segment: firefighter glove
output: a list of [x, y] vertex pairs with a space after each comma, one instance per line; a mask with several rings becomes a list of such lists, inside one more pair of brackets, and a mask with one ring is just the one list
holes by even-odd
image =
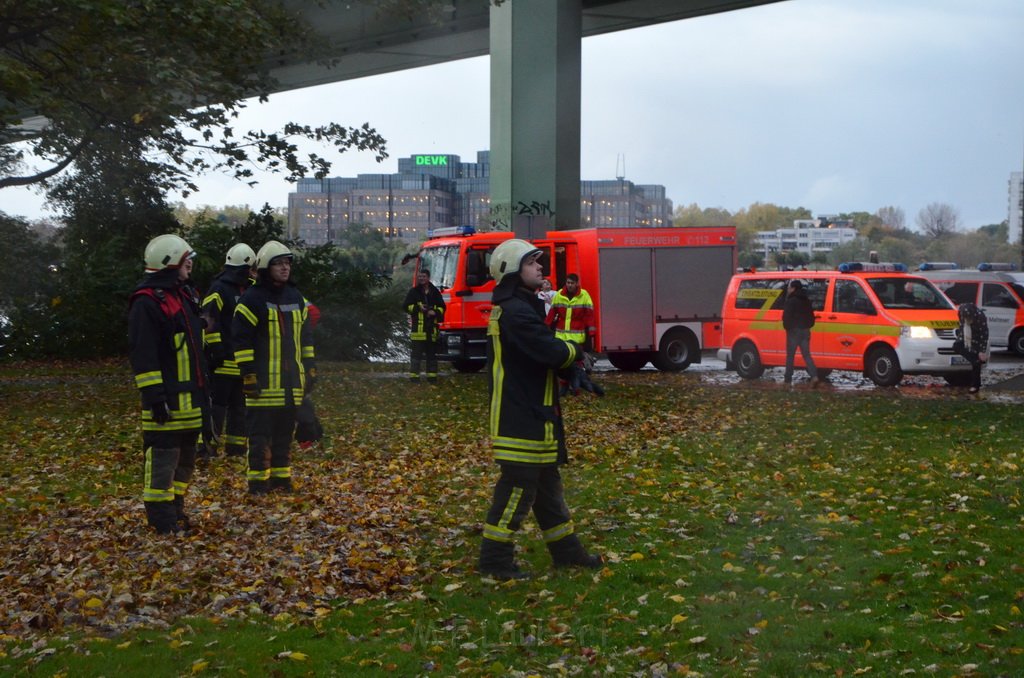
[[257, 375], [254, 373], [248, 373], [243, 376], [243, 392], [245, 396], [252, 398], [259, 397], [261, 390], [258, 383]]
[[313, 392], [317, 382], [317, 375], [316, 368], [307, 368], [305, 374], [306, 374], [305, 391], [309, 393]]
[[159, 424], [165, 424], [171, 420], [171, 415], [167, 401], [161, 401], [152, 405], [151, 409], [153, 421]]

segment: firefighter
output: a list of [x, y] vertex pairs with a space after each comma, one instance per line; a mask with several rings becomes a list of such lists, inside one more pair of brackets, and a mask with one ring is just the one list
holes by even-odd
[[246, 406], [246, 430], [248, 434], [248, 492], [255, 495], [265, 494], [271, 490], [291, 492], [290, 448], [293, 438], [296, 411], [306, 392], [312, 392], [315, 383], [314, 350], [305, 299], [291, 281], [293, 253], [282, 243], [272, 240], [263, 245], [257, 254], [257, 279], [255, 284], [243, 294], [237, 305], [232, 325], [235, 360], [240, 370]]
[[183, 239], [166, 233], [151, 240], [145, 250], [145, 277], [132, 293], [129, 309], [129, 341], [130, 361], [141, 396], [143, 437], [145, 460], [143, 498], [148, 524], [161, 534], [178, 532], [189, 527], [184, 508], [184, 498], [195, 467], [196, 443], [205, 416], [207, 379], [202, 343], [202, 323], [198, 307], [185, 290], [194, 252]]
[[[214, 435], [220, 437], [226, 426], [225, 453], [229, 456], [242, 456], [246, 454], [247, 442], [245, 431], [245, 403], [240, 372], [234, 357], [234, 345], [232, 339], [232, 321], [237, 302], [250, 285], [250, 277], [255, 271], [256, 253], [248, 244], [238, 243], [228, 250], [222, 272], [215, 277], [203, 302], [203, 314], [209, 319], [210, 325], [203, 336], [209, 366], [212, 372], [212, 414]], [[216, 447], [214, 441], [206, 440], [203, 448], [209, 456], [216, 456]]]
[[439, 326], [443, 319], [446, 307], [440, 292], [430, 281], [430, 270], [423, 268], [416, 273], [416, 283], [406, 295], [403, 306], [410, 317], [411, 324], [410, 341], [410, 380], [419, 381], [421, 363], [425, 357], [426, 367], [426, 376], [429, 381], [436, 381], [438, 369], [436, 354], [436, 344]]
[[543, 302], [535, 295], [542, 281], [541, 250], [523, 240], [515, 239], [502, 242], [492, 253], [489, 272], [497, 282], [492, 295], [493, 306], [488, 325], [488, 371], [490, 387], [490, 435], [495, 458], [501, 471], [485, 521], [478, 566], [481, 573], [501, 580], [522, 579], [529, 576], [515, 564], [513, 536], [532, 509], [556, 567], [601, 567], [602, 557], [588, 553], [578, 539], [564, 498], [559, 466], [568, 462], [564, 431], [556, 387], [556, 370], [574, 365], [581, 350], [576, 343], [555, 337], [544, 323]]
[[563, 395], [569, 391], [576, 396], [581, 388], [600, 396], [604, 395], [603, 388], [589, 379], [589, 366], [593, 361], [587, 354], [593, 350], [596, 327], [593, 302], [589, 293], [581, 287], [579, 276], [570, 272], [566, 277], [565, 286], [555, 294], [545, 322], [555, 329], [556, 337], [576, 343], [581, 349], [579, 362], [567, 380], [563, 380], [561, 391]]

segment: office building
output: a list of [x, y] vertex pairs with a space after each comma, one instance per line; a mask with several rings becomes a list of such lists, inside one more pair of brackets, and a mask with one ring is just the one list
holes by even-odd
[[[488, 228], [491, 210], [489, 187], [489, 151], [479, 151], [476, 162], [463, 162], [457, 154], [420, 154], [399, 159], [397, 174], [361, 174], [353, 178], [300, 179], [295, 192], [288, 194], [289, 234], [313, 246], [340, 240], [342, 231], [350, 224], [369, 224], [391, 237], [396, 237], [413, 242], [424, 239], [429, 231], [442, 227], [464, 225]], [[623, 179], [603, 181], [581, 181], [581, 227], [635, 227], [671, 225], [672, 202], [665, 197], [665, 186], [639, 185]]]
[[756, 234], [758, 249], [766, 255], [776, 252], [799, 252], [810, 256], [816, 253], [827, 253], [839, 246], [852, 241], [858, 237], [858, 233], [850, 221], [827, 216], [823, 216], [816, 219], [795, 219], [792, 227], [760, 232]]
[[1008, 242], [1012, 244], [1020, 244], [1022, 235], [1022, 221], [1024, 210], [1024, 172], [1012, 172], [1009, 180], [1008, 203]]

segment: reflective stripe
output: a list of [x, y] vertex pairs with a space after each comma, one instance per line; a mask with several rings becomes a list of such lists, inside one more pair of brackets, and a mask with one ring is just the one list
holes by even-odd
[[523, 492], [522, 488], [515, 487], [510, 494], [509, 498], [498, 524], [497, 528], [506, 529], [511, 523], [514, 516]]
[[[200, 408], [189, 407], [184, 409], [170, 409], [171, 419], [162, 425], [153, 420], [152, 411], [148, 409], [142, 410], [141, 417], [143, 431], [177, 431], [200, 430], [202, 426], [202, 412]], [[189, 402], [191, 405], [191, 394], [182, 394], [188, 397]]]
[[528, 464], [550, 464], [557, 463], [558, 453], [554, 451], [542, 453], [534, 452], [528, 452], [495, 448], [494, 453], [495, 460]]
[[153, 448], [146, 448], [145, 455], [144, 485], [143, 494], [143, 498], [145, 502], [170, 502], [174, 500], [174, 493], [172, 489], [152, 488], [153, 476]]
[[204, 342], [208, 345], [222, 343], [222, 337], [220, 332], [210, 332], [208, 333], [204, 333]]
[[269, 470], [269, 477], [274, 478], [291, 478], [291, 472], [290, 467], [271, 467]]
[[203, 301], [202, 304], [204, 307], [211, 303], [215, 303], [218, 309], [219, 310], [223, 310], [223, 306], [224, 304], [223, 300], [218, 292], [214, 292], [206, 296]]
[[570, 521], [543, 531], [543, 538], [546, 543], [550, 543], [564, 538], [574, 533], [574, 524]]
[[235, 360], [236, 364], [240, 364], [254, 361], [254, 349], [240, 349], [235, 351]]
[[511, 542], [512, 540], [513, 531], [511, 530], [488, 524], [484, 524], [483, 534], [484, 538], [505, 543]]
[[237, 304], [235, 311], [235, 315], [241, 314], [249, 323], [255, 327], [258, 323], [258, 320], [255, 314], [246, 306], [242, 304]]
[[265, 481], [270, 479], [270, 469], [265, 469], [255, 470], [251, 468], [247, 470], [247, 481]]
[[153, 371], [137, 374], [135, 377], [136, 386], [141, 389], [147, 387], [161, 384], [163, 383], [161, 371]]
[[243, 446], [247, 445], [248, 437], [228, 434], [224, 436], [225, 444], [226, 445]]
[[173, 491], [174, 495], [179, 496], [183, 496], [187, 493], [188, 483], [183, 482], [174, 481], [173, 486]]

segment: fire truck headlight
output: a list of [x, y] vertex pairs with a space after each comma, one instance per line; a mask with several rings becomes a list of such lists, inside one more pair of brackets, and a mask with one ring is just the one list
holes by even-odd
[[931, 328], [921, 325], [914, 325], [910, 326], [902, 326], [900, 335], [914, 339], [932, 339], [936, 336], [934, 332]]

